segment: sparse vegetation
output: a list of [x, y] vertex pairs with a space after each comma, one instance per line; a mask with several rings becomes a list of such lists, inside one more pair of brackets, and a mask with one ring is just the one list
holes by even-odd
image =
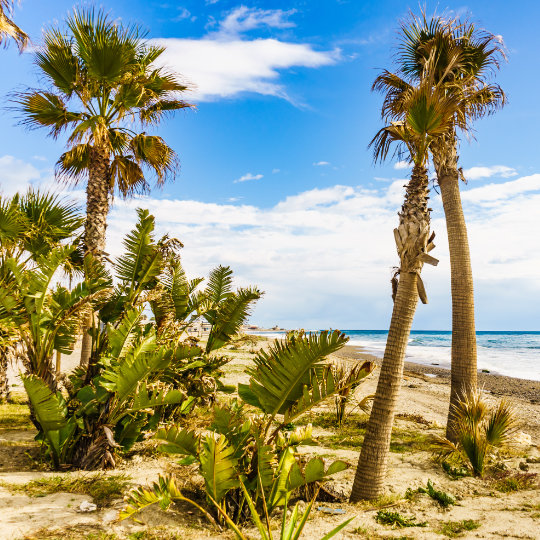
[[33, 426], [30, 419], [30, 412], [25, 397], [21, 394], [17, 393], [12, 395], [8, 403], [0, 403], [0, 430], [11, 429], [31, 429]]
[[107, 475], [103, 473], [95, 473], [91, 474], [83, 474], [45, 477], [23, 484], [19, 484], [0, 482], [1, 486], [13, 492], [21, 492], [33, 497], [42, 497], [54, 493], [62, 492], [84, 494], [92, 497], [94, 503], [100, 507], [109, 505], [111, 501], [117, 498], [121, 498], [128, 487], [130, 483], [130, 479], [127, 475], [121, 474]]
[[434, 443], [434, 450], [440, 460], [462, 464], [470, 468], [471, 472], [477, 476], [483, 476], [486, 467], [493, 458], [497, 449], [505, 446], [516, 427], [515, 415], [508, 402], [502, 399], [496, 407], [489, 407], [484, 400], [480, 392], [476, 390], [463, 395], [454, 407], [453, 418], [453, 429], [457, 440], [454, 442], [446, 438], [436, 437]]
[[432, 484], [431, 480], [428, 480], [426, 489], [422, 487], [418, 488], [418, 493], [425, 493], [429, 495], [432, 499], [439, 503], [440, 507], [447, 508], [457, 502], [454, 496], [450, 494], [440, 490], [436, 490]]
[[381, 510], [376, 513], [375, 519], [379, 523], [385, 525], [389, 525], [394, 528], [415, 527], [426, 527], [428, 522], [423, 522], [421, 523], [417, 522], [414, 516], [404, 516], [397, 512], [391, 511]]
[[504, 471], [495, 475], [494, 476], [491, 482], [491, 486], [498, 491], [505, 493], [529, 489], [533, 489], [538, 486], [538, 478], [536, 473], [528, 473], [508, 471]]
[[464, 532], [478, 529], [481, 525], [481, 523], [477, 521], [468, 519], [470, 520], [452, 521], [448, 521], [443, 523], [438, 530], [439, 533], [451, 538], [455, 538], [461, 536]]

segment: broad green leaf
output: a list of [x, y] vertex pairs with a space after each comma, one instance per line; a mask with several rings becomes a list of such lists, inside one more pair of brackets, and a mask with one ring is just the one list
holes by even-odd
[[162, 444], [158, 447], [162, 452], [188, 455], [198, 457], [199, 453], [200, 437], [194, 431], [190, 431], [180, 427], [173, 425], [168, 427], [159, 429], [154, 438]]
[[240, 486], [236, 469], [237, 461], [233, 455], [235, 450], [229, 445], [225, 436], [220, 435], [208, 434], [202, 445], [199, 457], [201, 465], [201, 473], [204, 479], [207, 493], [219, 504], [229, 490]]

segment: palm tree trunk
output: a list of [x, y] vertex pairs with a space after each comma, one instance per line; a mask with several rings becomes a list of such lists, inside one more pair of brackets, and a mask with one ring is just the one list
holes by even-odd
[[[106, 244], [106, 235], [107, 217], [109, 210], [110, 173], [109, 169], [110, 159], [109, 150], [105, 147], [94, 146], [91, 151], [88, 182], [86, 191], [87, 195], [87, 214], [85, 223], [84, 238], [85, 250], [98, 258], [103, 258]], [[92, 318], [91, 313], [82, 325], [82, 336], [80, 366], [87, 366], [91, 355], [92, 340], [88, 331], [91, 326]]]
[[423, 166], [415, 165], [400, 215], [400, 225], [394, 232], [401, 263], [400, 272], [387, 342], [376, 393], [361, 452], [350, 499], [352, 503], [362, 499], [373, 499], [381, 494], [386, 473], [392, 428], [397, 400], [402, 380], [404, 362], [407, 345], [419, 295], [426, 301], [420, 275], [424, 262], [436, 264], [436, 260], [426, 254], [433, 246], [430, 235], [430, 220], [428, 206], [428, 180], [427, 171]]
[[8, 362], [8, 357], [6, 348], [0, 346], [0, 403], [7, 402], [10, 396], [9, 388], [9, 384], [7, 376]]
[[459, 398], [477, 388], [477, 358], [474, 305], [473, 279], [467, 231], [460, 195], [456, 140], [454, 136], [437, 151], [433, 151], [435, 168], [437, 173], [446, 220], [449, 248], [451, 272], [452, 318], [451, 385], [451, 392], [446, 437], [455, 442], [456, 438], [453, 412]]
[[386, 347], [376, 393], [359, 460], [350, 500], [356, 502], [362, 499], [373, 499], [380, 495], [387, 469], [387, 463], [395, 409], [402, 378], [405, 354], [418, 298], [416, 273], [405, 273], [400, 275]]

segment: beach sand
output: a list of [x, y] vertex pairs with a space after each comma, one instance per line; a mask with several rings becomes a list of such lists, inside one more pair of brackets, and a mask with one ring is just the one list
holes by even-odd
[[[406, 361], [404, 371], [404, 381], [400, 395], [398, 409], [408, 412], [421, 414], [423, 410], [429, 418], [445, 424], [449, 400], [450, 384], [450, 371], [443, 368]], [[479, 372], [478, 377], [478, 385], [486, 394], [499, 398], [505, 397], [510, 400], [521, 420], [521, 429], [532, 436], [536, 443], [540, 445], [540, 381], [535, 381]], [[382, 359], [363, 351], [361, 347], [348, 345], [333, 356], [337, 358], [351, 362], [363, 360], [370, 360], [381, 366]], [[408, 381], [411, 377], [415, 379], [415, 384]], [[425, 384], [417, 384], [419, 380], [423, 380]], [[375, 380], [371, 384], [375, 385]]]
[[[346, 502], [317, 503], [307, 524], [303, 539], [318, 538], [347, 518], [354, 517], [354, 521], [336, 536], [336, 540], [403, 538], [430, 540], [448, 537], [441, 532], [446, 523], [473, 520], [479, 529], [465, 532], [459, 538], [505, 538], [540, 539], [540, 491], [537, 486], [509, 493], [502, 493], [494, 489], [490, 479], [466, 478], [456, 481], [449, 478], [426, 450], [406, 449], [390, 453], [388, 473], [384, 483], [385, 498], [373, 503], [350, 504]], [[88, 496], [69, 493], [56, 493], [36, 498], [20, 492], [13, 493], [1, 483], [23, 484], [37, 478], [89, 474], [82, 472], [60, 473], [40, 467], [35, 471], [35, 463], [24, 457], [32, 444], [34, 430], [0, 430], [0, 539], [65, 538], [87, 540], [89, 532], [115, 534], [124, 539], [130, 533], [140, 534], [158, 525], [191, 540], [214, 539], [230, 540], [234, 536], [229, 532], [216, 533], [202, 517], [193, 515], [190, 507], [167, 513], [151, 507], [141, 515], [144, 525], [130, 521], [116, 522], [117, 512], [124, 504], [119, 497], [112, 506], [90, 513], [80, 513], [79, 506]], [[449, 398], [449, 371], [440, 368], [407, 362], [397, 405], [395, 428], [422, 437], [444, 434]], [[539, 383], [480, 373], [487, 401], [495, 404], [503, 396], [511, 401], [522, 432], [513, 452], [503, 460], [508, 471], [518, 475], [527, 456], [530, 474], [540, 474], [540, 422]], [[338, 458], [349, 462], [351, 467], [332, 478], [331, 485], [339, 492], [350, 494], [360, 446], [349, 441], [355, 429], [342, 432], [335, 427], [314, 425], [313, 432], [319, 442], [319, 446], [303, 446], [298, 449], [305, 457], [322, 456], [328, 462]], [[134, 486], [155, 481], [159, 473], [172, 472], [187, 489], [201, 489], [201, 481], [194, 465], [186, 468], [177, 464], [175, 459], [150, 451], [143, 451], [123, 460], [117, 472], [128, 473]], [[225, 383], [232, 384], [249, 381], [245, 368], [252, 364], [253, 354], [259, 347], [268, 347], [269, 341], [264, 340], [241, 351], [230, 352], [233, 359], [226, 367]], [[398, 530], [376, 523], [376, 513], [381, 507], [427, 522], [429, 526]], [[457, 503], [445, 511], [425, 494], [408, 500], [405, 496], [407, 490], [425, 486], [430, 479], [436, 487], [457, 496]], [[380, 366], [380, 360], [355, 346], [347, 346], [331, 359], [351, 362], [371, 360]], [[375, 392], [379, 372], [378, 368], [356, 391], [359, 397]], [[320, 414], [332, 417], [334, 403], [329, 401], [307, 416], [306, 421], [315, 423]], [[77, 364], [78, 355], [61, 359], [64, 370]], [[249, 538], [258, 537], [253, 529], [249, 531]], [[163, 532], [147, 538], [162, 537]], [[57, 536], [49, 536], [54, 529]]]

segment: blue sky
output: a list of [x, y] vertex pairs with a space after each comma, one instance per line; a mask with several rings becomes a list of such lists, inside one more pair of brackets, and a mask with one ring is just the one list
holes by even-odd
[[[158, 131], [180, 155], [182, 167], [175, 183], [153, 191], [148, 198], [116, 203], [110, 216], [109, 243], [111, 254], [120, 250], [119, 238], [129, 228], [136, 206], [147, 206], [156, 213], [160, 229], [180, 237], [185, 244], [184, 261], [189, 273], [204, 274], [216, 263], [230, 264], [237, 272], [239, 283], [256, 283], [267, 292], [253, 316], [254, 323], [309, 327], [386, 328], [390, 317], [389, 270], [397, 261], [391, 235], [408, 170], [391, 161], [383, 166], [374, 166], [366, 144], [381, 126], [379, 118], [380, 97], [369, 90], [379, 69], [391, 67], [399, 22], [407, 13], [407, 3], [395, 1], [366, 2], [339, 0], [312, 2], [159, 1], [115, 0], [103, 5], [115, 18], [139, 24], [148, 30], [148, 36], [167, 47], [163, 60], [197, 87], [185, 97], [198, 105], [196, 111], [183, 112], [161, 126]], [[470, 181], [463, 189], [465, 210], [469, 224], [477, 295], [478, 329], [539, 329], [540, 255], [537, 215], [540, 201], [540, 160], [537, 131], [539, 113], [534, 96], [540, 46], [537, 25], [540, 7], [530, 0], [511, 5], [501, 1], [477, 1], [464, 4], [428, 3], [428, 8], [470, 16], [479, 26], [503, 37], [509, 56], [496, 78], [510, 97], [508, 106], [496, 115], [477, 123], [474, 142], [464, 141], [460, 149], [461, 163]], [[53, 186], [52, 169], [63, 148], [63, 141], [52, 141], [39, 131], [23, 131], [9, 111], [1, 114], [0, 187], [6, 195], [33, 186]], [[437, 234], [439, 267], [424, 270], [430, 304], [418, 308], [415, 329], [446, 329], [450, 327], [449, 268], [444, 222], [437, 193], [433, 193], [434, 227]], [[74, 4], [70, 1], [43, 2], [23, 0], [14, 18], [38, 45], [42, 27], [60, 21]], [[29, 54], [18, 55], [14, 47], [0, 51], [2, 66], [0, 95], [40, 84]], [[70, 195], [84, 201], [80, 190]]]

